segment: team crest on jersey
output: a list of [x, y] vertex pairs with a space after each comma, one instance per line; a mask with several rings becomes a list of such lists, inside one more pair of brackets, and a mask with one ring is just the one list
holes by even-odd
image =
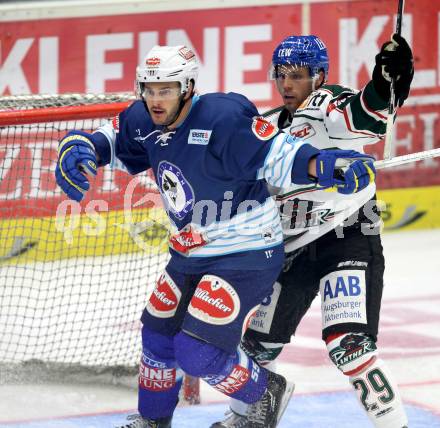
[[302, 139], [303, 140], [311, 137], [315, 135], [317, 133], [316, 132], [313, 127], [310, 123], [304, 123], [304, 124], [293, 126], [289, 129], [289, 133], [296, 138]]
[[265, 141], [270, 139], [274, 137], [279, 131], [277, 127], [269, 121], [261, 117], [254, 117], [252, 125], [252, 130], [255, 135], [260, 139]]
[[181, 292], [167, 272], [165, 271], [159, 279], [155, 287], [146, 306], [147, 311], [152, 315], [159, 318], [171, 318], [175, 313], [181, 297]]
[[337, 367], [342, 368], [345, 366], [349, 366], [354, 360], [358, 360], [367, 354], [374, 353], [377, 349], [376, 345], [370, 337], [367, 337], [363, 334], [348, 334], [341, 340], [340, 345], [333, 349], [330, 353], [330, 357]]
[[167, 209], [173, 213], [177, 219], [181, 220], [191, 211], [194, 205], [194, 192], [191, 185], [185, 178], [181, 170], [175, 165], [166, 161], [161, 161], [158, 167], [157, 175], [161, 193]]
[[188, 307], [188, 312], [194, 317], [210, 324], [221, 325], [228, 324], [235, 320], [240, 310], [240, 300], [238, 295], [234, 288], [227, 282], [221, 278], [213, 275], [204, 275], [198, 285]]

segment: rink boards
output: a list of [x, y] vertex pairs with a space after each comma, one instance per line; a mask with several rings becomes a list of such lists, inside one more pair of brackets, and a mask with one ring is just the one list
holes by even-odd
[[[122, 254], [142, 251], [159, 254], [167, 252], [168, 222], [163, 208], [153, 208], [122, 210], [102, 212], [97, 209], [92, 212], [77, 214], [64, 211], [62, 215], [45, 217], [5, 218], [0, 219], [0, 239], [3, 247], [0, 254], [0, 260], [4, 263], [25, 263], [31, 261], [49, 261], [68, 258]], [[440, 227], [440, 186], [382, 190], [377, 193], [385, 230], [411, 230], [436, 228]]]

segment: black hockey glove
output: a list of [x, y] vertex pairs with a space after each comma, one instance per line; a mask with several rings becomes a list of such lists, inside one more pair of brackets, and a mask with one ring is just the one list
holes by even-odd
[[378, 94], [385, 100], [389, 100], [390, 96], [390, 82], [393, 77], [395, 80], [395, 105], [401, 107], [408, 97], [414, 73], [413, 58], [412, 52], [410, 47], [404, 38], [395, 33], [392, 37], [392, 40], [384, 43], [380, 52], [375, 56], [376, 64], [373, 73], [373, 84]]

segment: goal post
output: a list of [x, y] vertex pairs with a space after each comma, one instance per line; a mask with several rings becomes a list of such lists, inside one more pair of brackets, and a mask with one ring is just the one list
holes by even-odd
[[[146, 173], [133, 177], [121, 171], [113, 171], [106, 167], [100, 169], [96, 178], [90, 178], [92, 188], [81, 203], [69, 200], [56, 185], [54, 176], [58, 142], [68, 130], [75, 129], [90, 132], [116, 115], [133, 101], [133, 94], [116, 94], [96, 95], [67, 94], [50, 96], [0, 97], [0, 338], [0, 383], [59, 381], [98, 382], [119, 383], [132, 386], [137, 385], [137, 372], [141, 351], [140, 316], [150, 293], [168, 260], [168, 220], [161, 204], [159, 193], [151, 176]], [[182, 390], [186, 401], [193, 403], [198, 401], [198, 383], [187, 377]]]

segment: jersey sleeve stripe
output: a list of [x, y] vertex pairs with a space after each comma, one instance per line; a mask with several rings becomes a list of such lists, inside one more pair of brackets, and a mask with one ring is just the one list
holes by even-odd
[[115, 152], [116, 134], [114, 129], [112, 125], [109, 123], [98, 128], [94, 133], [100, 133], [104, 135], [109, 145], [110, 151], [110, 163], [109, 165], [111, 169], [116, 169], [121, 170], [127, 172], [127, 169], [123, 163], [115, 156]]
[[[208, 244], [195, 250], [188, 257], [204, 257], [228, 254], [245, 251], [269, 248], [282, 242], [283, 237], [281, 227], [278, 211], [272, 209], [277, 206], [272, 198], [268, 198], [265, 203], [256, 207], [251, 211], [247, 211], [237, 215], [228, 221], [218, 222], [211, 224], [206, 228], [198, 228], [198, 231], [204, 234], [207, 238]], [[261, 232], [265, 230], [271, 231], [271, 237], [268, 242]]]
[[292, 183], [291, 178], [291, 173], [296, 154], [298, 150], [304, 143], [302, 140], [295, 140], [290, 136], [284, 133], [282, 133], [274, 138], [272, 145], [262, 167], [259, 170], [257, 174], [257, 178], [264, 178], [272, 185], [279, 187], [287, 187]]
[[273, 214], [273, 202], [272, 198], [268, 198], [268, 200], [263, 204], [255, 208], [251, 211], [247, 211], [236, 215], [230, 220], [212, 223], [204, 230], [203, 228], [201, 231], [208, 234], [209, 238], [214, 239], [223, 234], [231, 232], [231, 231], [241, 229], [250, 223], [260, 219], [259, 224], [274, 222], [278, 218], [278, 213]]
[[240, 252], [249, 251], [264, 250], [269, 249], [275, 247], [279, 245], [283, 242], [281, 234], [280, 238], [276, 237], [276, 239], [273, 243], [269, 244], [264, 244], [262, 240], [254, 242], [239, 242], [233, 245], [228, 244], [224, 250], [217, 248], [211, 247], [208, 245], [197, 249], [188, 256], [191, 257], [211, 257], [215, 256], [232, 254]]
[[365, 89], [364, 89], [361, 94], [360, 102], [363, 109], [368, 115], [376, 119], [381, 121], [386, 122], [387, 118], [387, 116], [374, 109], [370, 108], [367, 102], [365, 94]]
[[355, 127], [352, 122], [351, 119], [352, 119], [351, 106], [347, 105], [345, 109], [344, 108], [343, 113], [347, 128], [350, 132], [360, 134], [366, 135], [372, 137], [376, 137], [376, 134], [375, 134], [371, 132], [361, 131], [354, 129]]
[[292, 183], [291, 178], [292, 174], [291, 172], [296, 152], [294, 152], [290, 151], [285, 157], [283, 163], [285, 162], [286, 164], [290, 165], [290, 168], [286, 167], [284, 169], [284, 174], [280, 179], [278, 187], [282, 188], [286, 188], [291, 186]]
[[110, 153], [110, 164], [112, 164], [114, 157], [115, 159], [114, 142], [116, 138], [115, 133], [115, 132], [112, 126], [108, 123], [98, 128], [95, 132], [96, 133], [100, 133], [104, 135], [109, 145]]

